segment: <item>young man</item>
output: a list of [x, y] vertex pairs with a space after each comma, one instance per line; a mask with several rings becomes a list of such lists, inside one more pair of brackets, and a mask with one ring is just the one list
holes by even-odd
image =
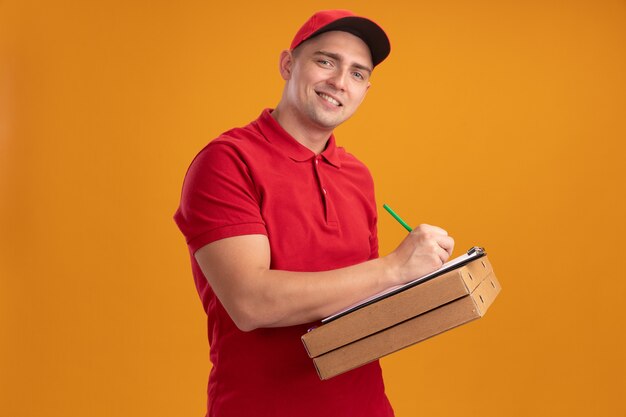
[[212, 367], [208, 389], [208, 416], [393, 416], [393, 411], [386, 397], [379, 365], [377, 361], [326, 381], [321, 382], [299, 339], [316, 321], [374, 293], [432, 271], [446, 262], [455, 244], [443, 229], [423, 224], [410, 233], [390, 255], [378, 258], [377, 218], [372, 179], [366, 167], [334, 142], [333, 130], [353, 114], [366, 96], [373, 68], [386, 58], [391, 48], [385, 32], [373, 21], [339, 9], [313, 14], [294, 37], [290, 49], [281, 53], [279, 69], [285, 83], [282, 98], [274, 110], [266, 109], [257, 120], [244, 127], [230, 130], [208, 144], [195, 158], [186, 174], [180, 206], [174, 217], [188, 243], [196, 285], [208, 316], [208, 329]]

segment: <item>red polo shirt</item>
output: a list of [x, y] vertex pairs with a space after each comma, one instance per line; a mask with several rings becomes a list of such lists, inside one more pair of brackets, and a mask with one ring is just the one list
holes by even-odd
[[300, 338], [313, 323], [290, 327], [259, 329], [249, 332], [239, 331], [208, 284], [193, 255], [198, 249], [211, 242], [228, 237], [250, 234], [263, 234], [268, 237], [271, 250], [271, 268], [292, 271], [318, 271], [335, 269], [366, 261], [377, 256], [378, 247], [376, 225], [377, 219], [372, 178], [365, 166], [342, 148], [337, 148], [332, 135], [325, 150], [317, 156], [290, 136], [270, 115], [270, 110], [265, 110], [257, 120], [244, 127], [226, 132], [211, 142], [196, 156], [185, 177], [180, 206], [174, 218], [188, 243], [196, 286], [208, 317], [208, 333], [212, 366], [208, 389], [208, 416], [302, 417], [309, 416], [392, 416], [393, 412], [385, 395], [380, 366], [375, 362], [326, 381], [320, 381]]

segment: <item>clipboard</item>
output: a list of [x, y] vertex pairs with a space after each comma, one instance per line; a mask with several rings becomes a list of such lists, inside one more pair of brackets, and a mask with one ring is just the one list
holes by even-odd
[[486, 251], [482, 247], [474, 246], [468, 250], [465, 254], [459, 256], [447, 262], [438, 269], [432, 272], [401, 285], [392, 287], [363, 300], [321, 320], [322, 324], [325, 324], [373, 303], [406, 290], [448, 272], [461, 267], [474, 260], [486, 255]]

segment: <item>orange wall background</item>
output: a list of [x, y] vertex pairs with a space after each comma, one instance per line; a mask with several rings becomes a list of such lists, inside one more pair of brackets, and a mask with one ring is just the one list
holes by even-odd
[[[398, 416], [626, 416], [625, 276], [622, 263], [625, 252], [626, 1], [573, 1], [353, 1], [177, 2], [155, 1], [4, 1], [0, 2], [0, 414], [4, 416], [203, 416], [209, 363], [203, 312], [194, 288], [185, 244], [172, 220], [185, 170], [198, 149], [220, 132], [248, 122], [279, 100], [282, 83], [277, 70], [278, 55], [304, 20], [319, 8], [343, 7], [373, 17], [389, 32], [393, 49], [390, 58], [376, 70], [369, 96], [356, 116], [337, 131], [338, 141], [370, 166], [376, 181], [379, 206], [386, 201], [413, 225], [425, 222], [444, 226], [457, 240], [457, 254], [475, 244], [485, 245], [504, 290], [484, 318], [383, 359], [388, 392]], [[383, 212], [380, 221], [381, 254], [389, 253], [406, 232]]]

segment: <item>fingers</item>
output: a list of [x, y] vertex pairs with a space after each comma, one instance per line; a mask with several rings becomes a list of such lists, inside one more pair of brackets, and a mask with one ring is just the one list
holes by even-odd
[[422, 224], [415, 228], [412, 232], [423, 246], [430, 247], [434, 254], [438, 256], [442, 263], [445, 263], [452, 253], [454, 248], [454, 239], [448, 235], [447, 231], [439, 227], [426, 224]]
[[450, 255], [445, 249], [439, 246], [434, 251], [440, 262], [440, 266], [444, 264], [446, 262]]
[[394, 274], [400, 279], [400, 283], [406, 282], [406, 280], [413, 279], [431, 272], [442, 266], [452, 254], [454, 246], [454, 239], [448, 235], [447, 231], [439, 227], [425, 224], [422, 224], [414, 229], [400, 244], [397, 249], [388, 256], [396, 262], [397, 272]]
[[441, 236], [436, 239], [436, 240], [439, 245], [442, 249], [444, 249], [447, 254], [448, 257], [451, 256], [452, 252], [454, 248], [454, 240], [452, 237], [448, 236]]

